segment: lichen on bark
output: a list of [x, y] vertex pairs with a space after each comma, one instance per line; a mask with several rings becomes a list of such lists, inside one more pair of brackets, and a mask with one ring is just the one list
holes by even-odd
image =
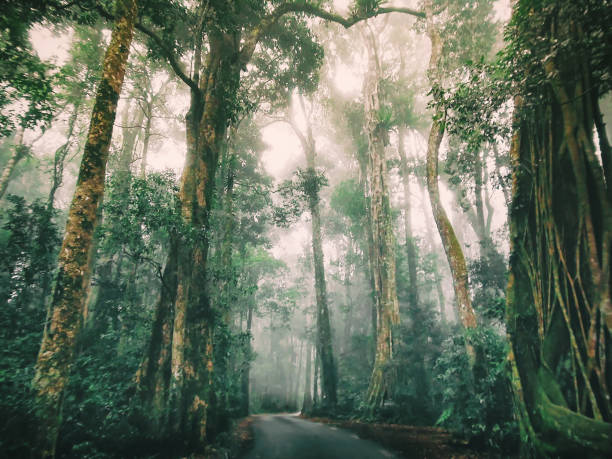
[[64, 239], [59, 256], [56, 283], [50, 307], [51, 317], [45, 328], [43, 339], [36, 363], [33, 385], [35, 393], [36, 433], [33, 455], [40, 457], [53, 457], [61, 420], [61, 407], [70, 372], [76, 341], [81, 325], [85, 300], [87, 296], [89, 261], [94, 230], [97, 223], [97, 210], [103, 196], [106, 165], [116, 112], [116, 107], [123, 81], [137, 14], [136, 0], [119, 0], [117, 4], [117, 18], [104, 60], [103, 75], [98, 86], [87, 139], [75, 192], [69, 212]]

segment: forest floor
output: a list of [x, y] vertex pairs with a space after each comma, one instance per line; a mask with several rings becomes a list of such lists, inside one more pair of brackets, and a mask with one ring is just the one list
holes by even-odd
[[497, 455], [471, 449], [466, 442], [455, 436], [451, 433], [441, 428], [379, 423], [369, 423], [356, 420], [341, 420], [319, 417], [304, 417], [309, 420], [330, 425], [355, 432], [361, 438], [373, 440], [398, 453], [404, 458], [415, 459], [425, 458], [430, 459], [445, 459], [449, 458], [460, 459], [476, 459], [494, 457]]
[[253, 447], [254, 441], [254, 434], [252, 426], [253, 420], [253, 416], [249, 416], [237, 420], [230, 431], [228, 437], [224, 439], [221, 445], [218, 444], [212, 447], [208, 448], [205, 455], [200, 457], [192, 457], [192, 459], [218, 459], [235, 458], [243, 456], [249, 450]]

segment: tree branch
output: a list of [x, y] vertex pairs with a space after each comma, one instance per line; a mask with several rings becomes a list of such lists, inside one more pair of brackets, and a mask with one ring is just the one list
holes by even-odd
[[[183, 69], [182, 65], [173, 52], [173, 51], [168, 48], [160, 37], [153, 31], [138, 21], [135, 25], [136, 29], [140, 31], [151, 38], [160, 49], [175, 73], [182, 81], [195, 91], [200, 92], [198, 85], [194, 80], [189, 77]], [[114, 21], [115, 19], [114, 15], [104, 9], [101, 5], [97, 5], [96, 9], [101, 16], [110, 21]]]
[[258, 42], [282, 16], [291, 13], [302, 13], [340, 24], [345, 28], [349, 28], [359, 22], [382, 14], [386, 14], [396, 12], [411, 15], [420, 18], [426, 18], [425, 12], [415, 10], [410, 8], [394, 7], [383, 7], [366, 14], [356, 15], [352, 15], [346, 18], [334, 12], [325, 10], [325, 9], [303, 0], [296, 0], [298, 1], [284, 3], [280, 5], [271, 13], [263, 18], [259, 24], [250, 33], [246, 39], [240, 54], [243, 66], [248, 62]]
[[154, 32], [138, 21], [136, 28], [143, 33], [151, 38], [160, 49], [175, 73], [178, 77], [194, 91], [200, 92], [198, 85], [194, 80], [189, 77], [183, 69], [181, 63], [170, 49], [166, 46], [161, 38]]

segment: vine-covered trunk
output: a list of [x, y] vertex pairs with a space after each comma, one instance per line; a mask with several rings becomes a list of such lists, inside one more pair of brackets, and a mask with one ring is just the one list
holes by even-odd
[[385, 151], [388, 140], [388, 129], [381, 118], [382, 111], [379, 92], [380, 72], [375, 40], [372, 34], [368, 34], [369, 70], [364, 83], [364, 90], [366, 117], [366, 126], [369, 147], [370, 203], [373, 243], [373, 268], [377, 310], [376, 355], [368, 390], [368, 404], [373, 409], [381, 406], [386, 397], [390, 396], [393, 383], [393, 376], [390, 370], [390, 364], [393, 354], [392, 326], [399, 324], [399, 306], [396, 289], [395, 238], [393, 232], [389, 194], [389, 181]]
[[[507, 303], [507, 324], [511, 346], [512, 381], [523, 440], [529, 440], [540, 455], [612, 457], [612, 345], [611, 269], [612, 209], [609, 146], [605, 130], [599, 122], [599, 96], [610, 88], [593, 69], [601, 57], [585, 46], [571, 47], [572, 43], [583, 43], [587, 34], [598, 31], [593, 11], [583, 10], [582, 2], [558, 2], [552, 8], [541, 8], [519, 1], [515, 7], [515, 40], [541, 43], [536, 53], [547, 57], [530, 64], [525, 79], [541, 78], [536, 90], [524, 90], [515, 99], [514, 129], [511, 148], [513, 176], [513, 198], [510, 214], [511, 251]], [[598, 52], [606, 50], [608, 57], [612, 50], [609, 43], [598, 43]], [[597, 155], [593, 131], [598, 135], [601, 157]]]
[[[433, 214], [450, 267], [455, 295], [455, 301], [459, 319], [465, 330], [475, 329], [477, 325], [476, 315], [472, 307], [469, 291], [467, 266], [463, 252], [451, 223], [441, 203], [438, 179], [438, 156], [445, 129], [445, 113], [443, 108], [437, 108], [434, 114], [429, 136], [427, 148], [427, 187]], [[432, 4], [430, 0], [426, 3], [427, 21], [427, 32], [431, 41], [432, 48], [428, 71], [432, 87], [441, 84], [440, 77], [440, 62], [442, 50], [442, 40], [434, 24]], [[470, 339], [466, 335], [466, 346], [471, 366], [475, 366], [477, 358], [476, 351]]]
[[98, 86], [88, 135], [75, 192], [68, 216], [65, 235], [59, 256], [59, 267], [50, 308], [51, 314], [50, 321], [46, 324], [43, 338], [36, 364], [33, 382], [37, 426], [34, 456], [53, 457], [61, 420], [61, 407], [65, 388], [68, 382], [76, 341], [83, 318], [84, 303], [87, 296], [89, 261], [94, 230], [98, 219], [98, 206], [103, 197], [106, 166], [116, 112], [116, 106], [122, 86], [137, 14], [136, 0], [118, 0], [117, 5], [117, 19], [104, 60], [103, 75]]

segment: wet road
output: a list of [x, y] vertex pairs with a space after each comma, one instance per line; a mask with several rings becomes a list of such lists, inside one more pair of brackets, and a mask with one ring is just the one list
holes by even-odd
[[301, 419], [296, 415], [288, 414], [284, 415], [262, 415], [254, 417], [253, 426], [255, 440], [253, 448], [242, 459], [380, 459], [388, 459], [398, 457], [372, 441], [361, 439], [354, 433], [334, 427]]

